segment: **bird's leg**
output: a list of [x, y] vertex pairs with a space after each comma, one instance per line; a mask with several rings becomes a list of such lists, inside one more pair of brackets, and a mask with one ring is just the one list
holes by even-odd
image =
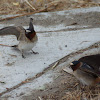
[[[23, 50], [21, 50], [22, 58], [26, 59], [24, 58], [26, 58], [24, 55]], [[12, 46], [10, 47], [14, 47], [18, 49], [18, 45], [14, 45]]]
[[24, 58], [26, 58], [22, 53], [22, 58], [26, 59]]
[[31, 49], [32, 53], [36, 54], [40, 54], [37, 52], [35, 52], [32, 50]]
[[23, 57], [25, 60], [26, 57], [24, 55], [23, 50], [21, 51], [22, 55], [22, 59]]

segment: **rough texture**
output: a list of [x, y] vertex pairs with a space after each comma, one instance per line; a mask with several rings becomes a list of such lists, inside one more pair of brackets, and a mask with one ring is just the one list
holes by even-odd
[[[67, 66], [68, 67], [69, 62], [73, 61], [74, 59], [78, 59], [84, 56], [94, 54], [98, 54], [100, 51], [100, 43], [96, 44], [93, 43], [100, 41], [99, 40], [99, 26], [100, 28], [99, 20], [100, 22], [99, 13], [99, 7], [95, 8], [80, 9], [66, 11], [47, 13], [41, 13], [29, 16], [22, 17], [7, 21], [1, 22], [0, 23], [1, 24], [7, 24], [3, 26], [6, 26], [10, 24], [20, 25], [24, 25], [24, 26], [28, 25], [29, 20], [28, 20], [31, 16], [34, 20], [34, 23], [35, 29], [39, 37], [39, 42], [37, 48], [34, 49], [39, 50], [41, 51], [39, 56], [35, 56], [31, 55], [28, 52], [27, 56], [31, 56], [30, 57], [24, 60], [22, 60], [17, 52], [16, 54], [15, 51], [11, 52], [13, 50], [1, 48], [1, 50], [6, 50], [3, 54], [2, 60], [8, 62], [6, 65], [4, 61], [5, 67], [0, 68], [4, 68], [8, 69], [7, 70], [16, 68], [17, 71], [15, 71], [17, 75], [13, 78], [15, 79], [20, 74], [28, 76], [30, 73], [31, 77], [30, 79], [30, 77], [18, 84], [11, 88], [6, 88], [6, 91], [5, 91], [0, 94], [1, 96], [0, 100], [37, 100], [35, 99], [40, 100], [41, 97], [44, 100], [66, 100], [71, 99], [76, 100], [74, 99], [80, 100], [80, 98], [86, 98], [90, 99], [96, 97], [100, 91], [98, 90], [100, 90], [98, 86], [94, 89], [94, 87], [90, 88], [90, 90], [82, 88], [81, 86], [75, 77], [69, 74], [64, 72], [62, 69]], [[41, 64], [40, 65], [46, 66], [45, 67], [44, 70], [39, 73], [35, 75], [34, 74], [33, 76], [34, 72], [30, 72], [36, 66], [32, 66], [41, 63], [39, 62], [39, 57], [43, 60]], [[29, 73], [24, 74], [26, 70], [22, 71], [22, 70], [25, 66], [26, 65], [22, 66], [19, 62], [23, 62], [28, 64], [26, 68], [28, 67]], [[50, 58], [45, 57], [47, 50], [49, 55]], [[57, 61], [56, 60], [60, 62], [56, 64], [60, 66], [56, 66], [53, 62]], [[15, 55], [16, 56], [11, 55], [13, 56], [8, 55], [8, 53], [15, 53]], [[13, 63], [13, 62], [9, 64], [10, 61], [14, 61], [13, 60], [17, 62]], [[30, 67], [28, 61], [31, 61], [31, 67]], [[4, 40], [5, 38], [6, 37], [1, 37], [1, 43], [3, 38]], [[45, 44], [44, 48], [42, 48], [44, 42]], [[17, 66], [14, 66], [15, 63], [18, 63]], [[42, 66], [37, 66], [35, 70], [35, 72], [38, 67]], [[7, 57], [11, 59], [7, 61]], [[42, 52], [43, 56], [40, 56]], [[46, 82], [44, 82], [46, 78], [47, 78]], [[57, 42], [55, 37], [57, 37]], [[91, 46], [89, 46], [93, 44], [95, 45]], [[20, 68], [18, 71], [18, 66]], [[43, 81], [38, 81], [41, 79]], [[39, 87], [40, 84], [44, 84], [40, 86]], [[53, 51], [52, 50], [57, 50], [55, 51], [57, 52]], [[13, 83], [13, 80], [10, 82]], [[47, 42], [45, 43], [45, 41], [49, 41]], [[52, 63], [51, 65], [48, 63]], [[22, 72], [24, 73], [20, 73], [20, 71]], [[12, 73], [13, 75], [14, 77], [14, 73]], [[45, 47], [47, 46], [48, 48]], [[50, 56], [53, 55], [52, 57]], [[43, 61], [45, 60], [46, 62]], [[47, 62], [50, 61], [52, 62]], [[9, 66], [11, 67], [6, 67]], [[6, 71], [5, 69], [3, 70]], [[53, 83], [52, 81], [53, 78]], [[4, 84], [3, 87], [5, 86]], [[36, 87], [38, 88], [33, 88]]]

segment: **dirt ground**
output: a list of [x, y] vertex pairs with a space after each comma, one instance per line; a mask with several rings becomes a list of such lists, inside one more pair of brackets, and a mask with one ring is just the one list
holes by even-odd
[[100, 85], [99, 87], [97, 86], [96, 88], [92, 87], [89, 88], [91, 89], [86, 89], [88, 88], [87, 86], [83, 87], [82, 86], [79, 82], [79, 81], [75, 79], [75, 77], [67, 73], [62, 71], [60, 75], [59, 74], [58, 79], [57, 77], [52, 85], [48, 85], [46, 89], [44, 90], [37, 90], [32, 92], [31, 95], [27, 96], [23, 96], [22, 100], [40, 100], [41, 97], [41, 100], [86, 100], [84, 99], [89, 100], [100, 100], [96, 97], [98, 96], [98, 92], [100, 89]]
[[4, 15], [11, 14], [24, 14], [26, 13], [38, 11], [42, 9], [46, 9], [44, 11], [46, 12], [55, 11], [70, 10], [68, 9], [82, 8], [87, 7], [100, 6], [100, 4], [99, 0], [26, 0], [27, 1], [29, 2], [25, 2], [25, 0], [14, 0], [13, 1], [11, 0], [0, 0], [0, 14], [6, 14]]

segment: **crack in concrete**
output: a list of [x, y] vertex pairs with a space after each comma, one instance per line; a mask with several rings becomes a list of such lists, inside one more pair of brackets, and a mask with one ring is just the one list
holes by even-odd
[[70, 28], [57, 30], [51, 31], [37, 31], [37, 33], [41, 33], [54, 32], [62, 32], [71, 31], [80, 30], [94, 28], [91, 26], [89, 27], [77, 28], [78, 27], [74, 28]]

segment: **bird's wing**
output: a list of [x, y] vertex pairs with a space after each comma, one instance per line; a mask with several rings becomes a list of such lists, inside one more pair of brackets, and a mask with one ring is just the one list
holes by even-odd
[[94, 68], [90, 66], [85, 63], [83, 63], [83, 64], [79, 69], [87, 73], [89, 73], [89, 74], [94, 76], [95, 77], [99, 76], [98, 75], [94, 70]]
[[100, 76], [100, 54], [96, 54], [98, 55], [92, 55], [83, 57], [79, 59], [80, 62], [84, 62], [92, 67], [93, 67], [94, 71], [95, 72], [99, 75], [97, 76]]
[[14, 26], [10, 26], [0, 29], [0, 36], [5, 35], [14, 35], [18, 38], [16, 39], [19, 39], [20, 33], [26, 34], [25, 33], [25, 29], [21, 26], [16, 27]]
[[17, 29], [20, 33], [17, 39], [20, 41], [25, 41], [27, 39], [26, 34], [25, 36], [26, 31], [23, 27], [19, 26], [18, 28], [17, 26]]

